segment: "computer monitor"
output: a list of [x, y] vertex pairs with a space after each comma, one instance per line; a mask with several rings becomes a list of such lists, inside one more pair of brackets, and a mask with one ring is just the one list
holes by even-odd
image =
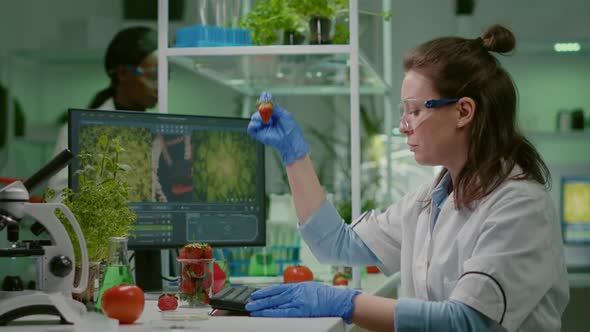
[[[158, 290], [161, 286], [160, 274], [156, 267], [160, 265], [160, 249], [178, 248], [190, 242], [204, 242], [214, 246], [264, 246], [266, 237], [265, 220], [265, 191], [264, 146], [253, 139], [246, 132], [249, 119], [236, 118], [121, 111], [109, 111], [78, 109], [69, 109], [69, 147], [74, 154], [96, 151], [99, 137], [105, 135], [111, 139], [118, 139], [125, 151], [120, 156], [120, 162], [132, 168], [124, 177], [130, 188], [130, 205], [138, 217], [135, 227], [135, 237], [129, 237], [128, 247], [135, 251], [136, 282], [146, 290]], [[75, 192], [78, 186], [78, 178], [72, 174], [80, 167], [80, 161], [76, 158], [69, 166], [69, 185]]]
[[590, 176], [563, 176], [561, 179], [561, 218], [564, 244], [576, 245], [581, 244], [586, 245], [590, 245]]

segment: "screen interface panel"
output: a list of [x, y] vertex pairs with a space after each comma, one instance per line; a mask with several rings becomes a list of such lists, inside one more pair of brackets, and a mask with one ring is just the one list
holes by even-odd
[[[192, 241], [205, 242], [218, 246], [247, 245], [263, 245], [265, 237], [264, 194], [264, 147], [249, 136], [246, 131], [249, 119], [162, 114], [157, 113], [85, 110], [70, 110], [69, 127], [69, 147], [76, 156], [82, 151], [97, 155], [101, 153], [99, 143], [101, 138], [116, 141], [125, 149], [119, 155], [119, 163], [130, 169], [122, 174], [130, 188], [129, 193], [130, 206], [137, 214], [138, 220], [135, 226], [135, 236], [129, 238], [129, 248], [163, 248], [178, 247]], [[78, 186], [77, 179], [73, 172], [80, 167], [80, 161], [77, 157], [70, 166], [70, 186], [75, 192]]]

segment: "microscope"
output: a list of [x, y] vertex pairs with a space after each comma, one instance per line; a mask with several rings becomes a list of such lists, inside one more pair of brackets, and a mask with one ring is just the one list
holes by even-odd
[[[67, 148], [24, 182], [16, 181], [0, 189], [0, 231], [7, 228], [8, 248], [0, 248], [0, 257], [36, 257], [37, 283], [34, 290], [24, 289], [18, 286], [8, 291], [0, 291], [0, 327], [16, 319], [32, 315], [48, 315], [59, 316], [62, 323], [74, 323], [75, 318], [87, 313], [85, 306], [72, 298], [72, 293], [80, 294], [85, 290], [88, 280], [88, 258], [85, 240], [79, 225], [71, 212], [65, 205], [58, 203], [29, 203], [29, 193], [39, 184], [52, 176], [68, 164], [73, 159], [73, 155]], [[67, 218], [77, 237], [80, 248], [82, 265], [80, 280], [76, 288], [74, 287], [75, 259], [73, 245], [65, 227], [55, 214], [57, 210], [61, 211]], [[35, 220], [30, 229], [36, 236], [46, 232], [49, 236], [49, 240], [19, 241], [19, 230], [22, 218], [29, 216]], [[11, 276], [19, 280], [18, 276]]]

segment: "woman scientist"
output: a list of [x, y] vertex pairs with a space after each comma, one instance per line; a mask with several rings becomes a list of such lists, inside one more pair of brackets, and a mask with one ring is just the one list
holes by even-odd
[[[546, 188], [550, 180], [548, 169], [533, 146], [516, 130], [516, 90], [511, 78], [490, 52], [507, 53], [514, 49], [515, 39], [512, 33], [502, 26], [494, 25], [479, 38], [469, 39], [450, 37], [434, 39], [421, 45], [404, 58], [400, 129], [419, 164], [445, 166], [435, 182], [411, 193], [382, 213], [367, 212], [349, 226], [344, 224], [335, 209], [327, 200], [309, 157], [309, 147], [291, 114], [275, 105], [272, 119], [265, 125], [257, 112], [252, 117], [247, 131], [256, 139], [279, 150], [286, 168], [303, 238], [321, 262], [351, 265], [378, 265], [388, 274], [401, 271], [400, 299], [381, 298], [350, 289], [340, 289], [312, 282], [272, 286], [253, 293], [247, 308], [253, 316], [289, 317], [336, 316], [370, 330], [425, 331], [474, 331], [497, 330], [520, 331], [559, 331], [562, 315], [569, 298], [568, 284], [559, 224]], [[273, 98], [264, 92], [260, 99]]]
[[[145, 27], [131, 27], [119, 31], [113, 38], [108, 46], [104, 59], [105, 70], [110, 80], [109, 86], [97, 93], [89, 104], [89, 108], [104, 110], [119, 110], [144, 111], [148, 108], [153, 108], [157, 102], [157, 33], [153, 29]], [[67, 169], [64, 169], [50, 179], [49, 186], [57, 191], [67, 187]], [[68, 147], [68, 127], [66, 123], [61, 129], [56, 142], [55, 155]], [[67, 121], [67, 112], [62, 118], [63, 123]]]

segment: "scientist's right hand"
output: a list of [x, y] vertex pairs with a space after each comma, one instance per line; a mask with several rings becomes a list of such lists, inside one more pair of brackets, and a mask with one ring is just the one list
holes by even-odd
[[259, 100], [264, 101], [272, 101], [273, 105], [273, 113], [271, 118], [266, 124], [264, 124], [258, 111], [253, 114], [247, 129], [248, 133], [257, 140], [264, 144], [276, 148], [280, 153], [284, 166], [289, 165], [308, 154], [310, 149], [302, 133], [301, 129], [291, 114], [275, 103], [271, 94], [267, 92], [262, 92]]

